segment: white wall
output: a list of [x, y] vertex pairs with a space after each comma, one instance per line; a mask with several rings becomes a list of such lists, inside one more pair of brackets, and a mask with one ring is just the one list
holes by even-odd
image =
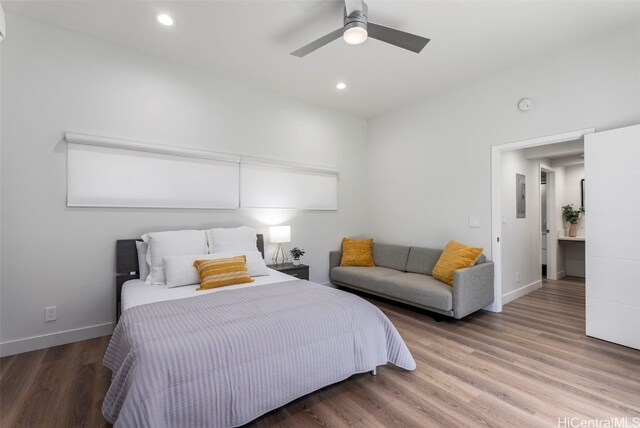
[[[554, 172], [556, 187], [556, 209], [554, 214], [556, 217], [556, 232], [557, 236], [564, 236], [564, 232], [563, 225], [564, 221], [562, 215], [561, 207], [565, 198], [564, 194], [565, 194], [566, 181], [565, 176], [565, 167], [555, 167]], [[561, 278], [566, 275], [563, 244], [556, 242], [556, 265], [557, 267], [556, 278]]]
[[[565, 185], [564, 198], [560, 207], [569, 204], [573, 204], [574, 209], [581, 207], [580, 181], [585, 178], [585, 168], [584, 164], [565, 166]], [[578, 224], [579, 228], [578, 232], [579, 236], [584, 236], [584, 223], [586, 212], [580, 219]]]
[[[377, 239], [398, 243], [441, 247], [450, 239], [483, 246], [489, 256], [491, 245], [491, 191], [490, 146], [585, 128], [609, 129], [640, 122], [640, 28], [628, 28], [587, 42], [573, 48], [556, 52], [464, 85], [437, 94], [430, 98], [370, 121], [368, 128], [368, 165], [371, 229]], [[533, 110], [526, 113], [518, 111], [516, 104], [525, 95], [536, 101]], [[468, 216], [480, 216], [482, 226], [476, 230], [468, 227]]]
[[[320, 283], [328, 280], [328, 252], [338, 247], [342, 236], [367, 233], [366, 196], [362, 189], [366, 174], [363, 160], [366, 143], [366, 124], [364, 120], [257, 89], [184, 66], [13, 15], [6, 16], [10, 35], [2, 44], [2, 206], [1, 219], [2, 289], [0, 341], [5, 342], [92, 326], [92, 330], [34, 340], [42, 346], [89, 334], [106, 334], [115, 318], [115, 239], [135, 238], [147, 231], [247, 224], [266, 235], [270, 222], [292, 225], [292, 244], [308, 250], [302, 261], [311, 266], [311, 279]], [[86, 209], [65, 207], [66, 142], [62, 141], [64, 131], [71, 131], [328, 166], [340, 169], [338, 212], [311, 212], [246, 209], [232, 211], [152, 209]], [[44, 324], [44, 306], [58, 305], [58, 321]], [[19, 350], [18, 345], [5, 343], [2, 353]], [[270, 259], [273, 247], [266, 248]]]
[[[541, 285], [541, 252], [540, 209], [539, 205], [540, 191], [539, 169], [538, 161], [528, 160], [525, 156], [524, 150], [502, 151], [501, 158], [501, 198], [503, 222], [501, 236], [503, 258], [502, 283], [503, 304], [523, 295]], [[525, 175], [526, 203], [526, 218], [516, 218], [516, 174]]]
[[[563, 199], [559, 207], [572, 203], [574, 208], [579, 208], [581, 205], [580, 181], [585, 178], [585, 168], [584, 164], [565, 166], [565, 179]], [[562, 250], [564, 254], [565, 272], [567, 276], [585, 277], [585, 247], [584, 243], [562, 243]], [[585, 236], [584, 229], [586, 218], [586, 213], [581, 216], [579, 221], [577, 235], [580, 236]], [[569, 224], [563, 221], [563, 224], [568, 234]]]

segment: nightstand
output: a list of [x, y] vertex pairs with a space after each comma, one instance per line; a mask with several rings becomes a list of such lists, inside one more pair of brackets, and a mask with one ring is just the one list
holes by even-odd
[[309, 266], [304, 264], [295, 265], [292, 263], [285, 263], [283, 264], [268, 265], [269, 268], [276, 270], [295, 277], [299, 279], [309, 280]]

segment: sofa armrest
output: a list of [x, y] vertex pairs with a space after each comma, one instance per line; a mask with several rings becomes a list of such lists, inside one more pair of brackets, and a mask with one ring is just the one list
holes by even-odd
[[453, 296], [453, 314], [454, 318], [460, 319], [492, 303], [494, 299], [494, 264], [491, 262], [486, 262], [469, 268], [461, 269], [454, 271]]
[[340, 266], [340, 261], [342, 258], [342, 252], [343, 251], [340, 250], [336, 251], [329, 251], [329, 270], [333, 269], [335, 267]]
[[339, 266], [341, 261], [342, 251], [338, 250], [339, 251], [330, 251], [330, 270], [335, 267]]

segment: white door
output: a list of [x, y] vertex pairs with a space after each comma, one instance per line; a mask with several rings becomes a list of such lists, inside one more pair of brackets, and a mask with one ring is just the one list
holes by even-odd
[[586, 249], [586, 335], [591, 336], [634, 348], [640, 349], [640, 125], [585, 135], [585, 227]]

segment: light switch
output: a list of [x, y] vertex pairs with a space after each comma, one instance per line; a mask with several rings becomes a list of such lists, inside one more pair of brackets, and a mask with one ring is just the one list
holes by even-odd
[[480, 218], [478, 217], [470, 217], [469, 220], [469, 227], [472, 228], [479, 228], [480, 226]]

